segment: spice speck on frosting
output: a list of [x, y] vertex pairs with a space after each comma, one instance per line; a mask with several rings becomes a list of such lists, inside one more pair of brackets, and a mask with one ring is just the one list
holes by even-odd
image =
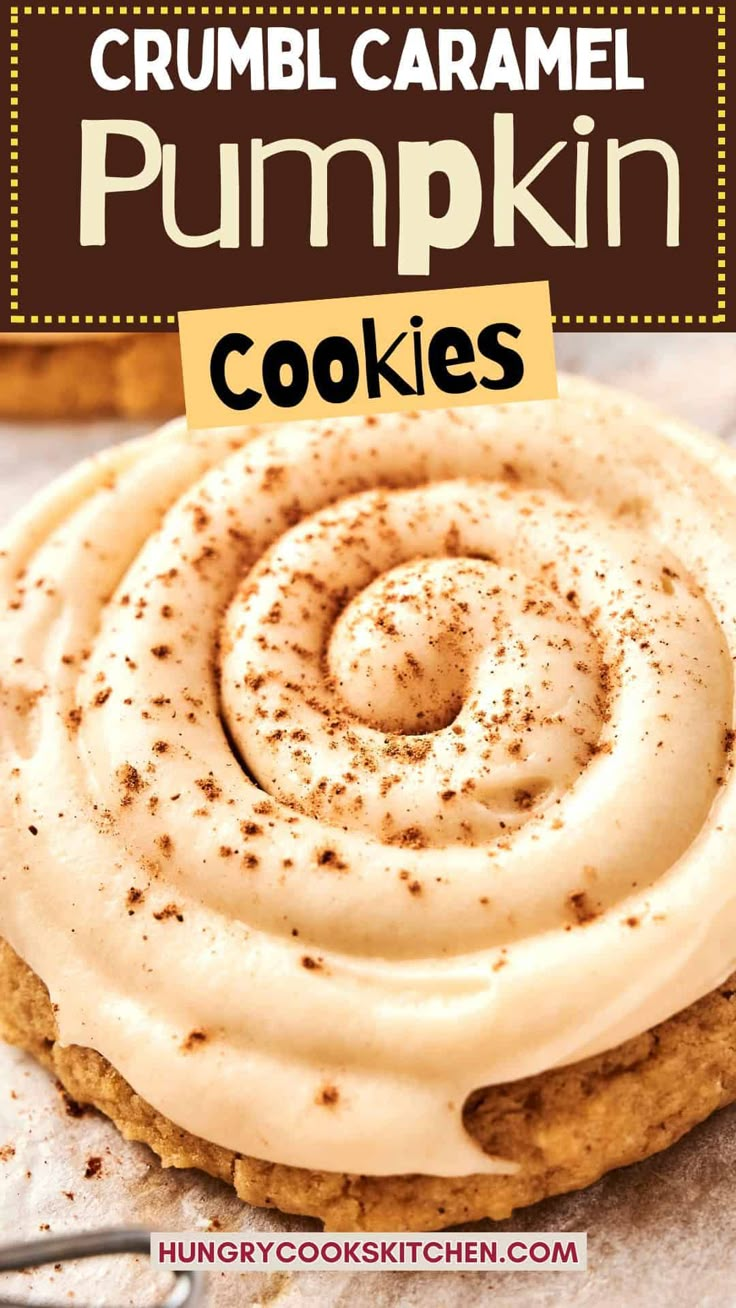
[[584, 925], [594, 920], [599, 914], [585, 889], [570, 893], [568, 898], [568, 902], [573, 913], [576, 921], [580, 925]]
[[209, 777], [196, 779], [195, 783], [204, 794], [209, 801], [214, 802], [220, 799], [222, 795], [222, 791], [219, 784], [211, 774]]
[[191, 1052], [202, 1047], [208, 1039], [207, 1034], [204, 1030], [198, 1028], [191, 1031], [181, 1043], [181, 1048], [183, 1052]]
[[340, 1097], [339, 1091], [337, 1087], [331, 1084], [326, 1084], [319, 1089], [315, 1098], [315, 1102], [318, 1106], [329, 1107], [334, 1107], [338, 1104]]

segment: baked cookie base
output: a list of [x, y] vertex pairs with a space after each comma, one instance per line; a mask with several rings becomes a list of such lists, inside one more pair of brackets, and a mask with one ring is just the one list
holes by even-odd
[[125, 1138], [147, 1143], [165, 1166], [201, 1169], [233, 1186], [241, 1200], [323, 1220], [326, 1230], [355, 1231], [431, 1230], [485, 1218], [506, 1219], [514, 1209], [588, 1185], [613, 1168], [639, 1161], [667, 1147], [714, 1111], [736, 1099], [736, 974], [695, 1004], [655, 1028], [609, 1052], [562, 1069], [474, 1093], [466, 1108], [466, 1127], [488, 1151], [510, 1157], [521, 1165], [517, 1175], [445, 1178], [417, 1175], [375, 1177], [305, 1170], [261, 1161], [231, 1152], [185, 1132], [141, 1099], [104, 1057], [89, 1049], [58, 1044], [53, 1010], [43, 983], [6, 943], [0, 940], [0, 1036], [28, 1051], [52, 1071], [74, 1101], [93, 1106], [112, 1119]]
[[148, 333], [90, 339], [80, 335], [67, 341], [44, 344], [42, 336], [35, 342], [0, 343], [0, 419], [77, 419], [95, 417], [154, 418], [170, 417], [183, 411], [184, 403], [178, 335]]

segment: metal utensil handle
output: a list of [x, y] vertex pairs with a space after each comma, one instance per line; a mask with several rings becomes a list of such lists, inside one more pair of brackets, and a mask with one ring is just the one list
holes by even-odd
[[[20, 1270], [77, 1259], [112, 1255], [149, 1253], [151, 1232], [143, 1228], [112, 1228], [86, 1232], [76, 1235], [62, 1235], [0, 1246], [0, 1273]], [[197, 1270], [174, 1271], [175, 1283], [170, 1293], [161, 1303], [160, 1308], [200, 1308], [204, 1305], [205, 1273]], [[21, 1301], [0, 1298], [0, 1308], [28, 1308]]]

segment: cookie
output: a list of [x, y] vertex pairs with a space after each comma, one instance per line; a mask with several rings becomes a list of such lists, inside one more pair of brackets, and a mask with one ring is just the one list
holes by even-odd
[[485, 1218], [502, 1220], [516, 1208], [592, 1184], [609, 1170], [639, 1161], [666, 1148], [707, 1116], [736, 1099], [736, 974], [684, 1012], [613, 1050], [570, 1067], [476, 1092], [465, 1109], [466, 1127], [484, 1149], [509, 1155], [520, 1165], [518, 1175], [442, 1178], [414, 1175], [375, 1177], [291, 1168], [236, 1154], [183, 1131], [141, 1099], [101, 1055], [78, 1046], [63, 1047], [57, 1042], [54, 1014], [44, 985], [6, 944], [0, 941], [0, 1036], [31, 1054], [51, 1070], [75, 1102], [93, 1105], [112, 1120], [126, 1139], [145, 1142], [167, 1166], [199, 1169], [233, 1186], [240, 1198], [252, 1204], [322, 1219], [328, 1231], [429, 1231]]
[[183, 393], [178, 338], [176, 334], [89, 335], [4, 337], [0, 341], [0, 417], [8, 419], [82, 419], [94, 417], [165, 418], [183, 410]]
[[736, 477], [726, 448], [612, 391], [566, 379], [558, 402], [189, 433], [182, 422], [94, 457], [40, 496], [7, 530], [0, 553], [0, 728], [0, 932], [52, 998], [59, 1066], [66, 1047], [142, 1110], [152, 1134], [186, 1132], [187, 1161], [230, 1158], [237, 1187], [336, 1220], [323, 1196], [349, 1175], [360, 1221], [418, 1225], [504, 1211], [653, 1151], [730, 1096], [730, 1045], [697, 1044], [717, 996], [693, 1008], [733, 972], [736, 958], [733, 660], [736, 655]]

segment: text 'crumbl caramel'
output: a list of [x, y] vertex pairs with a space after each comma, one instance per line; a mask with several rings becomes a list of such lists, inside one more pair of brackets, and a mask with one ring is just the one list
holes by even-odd
[[721, 446], [607, 390], [564, 380], [561, 401], [272, 429], [187, 433], [180, 422], [77, 467], [16, 518], [3, 542], [2, 738], [0, 931], [49, 987], [63, 1042], [96, 1048], [153, 1107], [198, 1136], [257, 1158], [330, 1171], [451, 1175], [511, 1170], [513, 1163], [486, 1155], [462, 1128], [463, 1103], [473, 1090], [574, 1062], [647, 1029], [715, 987], [736, 962], [736, 799], [730, 765], [736, 637], [736, 464]]

